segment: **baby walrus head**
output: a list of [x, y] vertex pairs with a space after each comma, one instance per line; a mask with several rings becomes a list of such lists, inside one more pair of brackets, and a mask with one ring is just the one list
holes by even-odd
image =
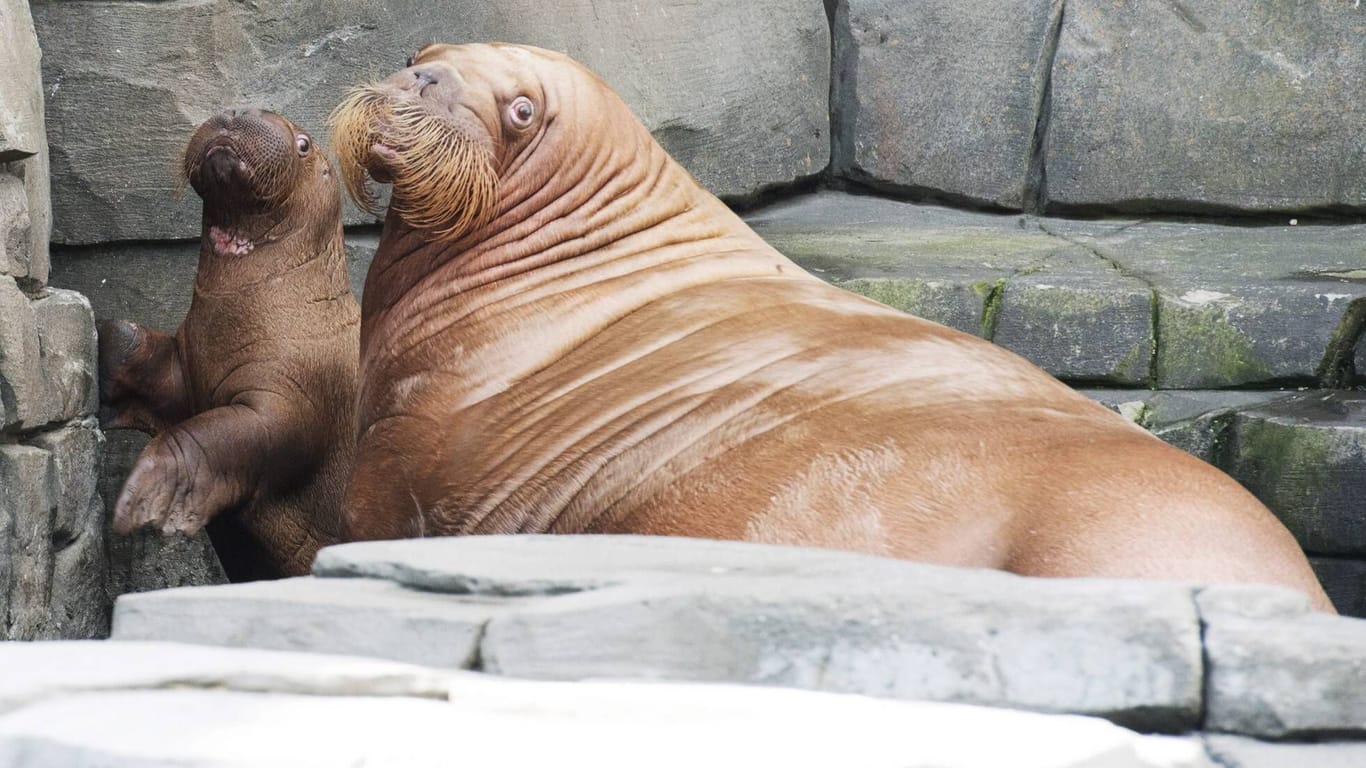
[[[227, 110], [205, 121], [191, 137], [183, 159], [183, 176], [203, 200], [204, 232], [218, 255], [245, 256], [261, 245], [297, 235], [322, 239], [333, 236], [340, 220], [340, 195], [329, 160], [314, 144], [312, 137], [284, 116], [258, 109]], [[302, 223], [306, 231], [296, 231]]]

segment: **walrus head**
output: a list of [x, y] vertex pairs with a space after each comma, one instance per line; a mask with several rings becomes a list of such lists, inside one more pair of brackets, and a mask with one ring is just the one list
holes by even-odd
[[241, 255], [251, 251], [258, 239], [279, 236], [282, 221], [311, 221], [330, 222], [338, 219], [340, 200], [331, 165], [324, 153], [318, 150], [309, 134], [283, 116], [263, 110], [247, 109], [222, 112], [201, 124], [187, 144], [182, 169], [186, 180], [204, 201], [205, 226], [220, 253]]
[[408, 66], [385, 80], [353, 89], [331, 115], [332, 143], [338, 155], [344, 186], [359, 205], [377, 214], [378, 208], [369, 180], [393, 185], [390, 208], [406, 223], [438, 240], [454, 241], [485, 225], [497, 214], [502, 182], [520, 154], [539, 140], [554, 118], [556, 103], [540, 72], [549, 53], [519, 46], [495, 45], [427, 45], [408, 60]]

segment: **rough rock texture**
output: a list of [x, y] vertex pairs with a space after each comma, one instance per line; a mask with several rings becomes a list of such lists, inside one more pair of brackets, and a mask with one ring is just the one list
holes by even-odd
[[53, 504], [49, 453], [38, 448], [20, 445], [0, 445], [0, 487], [5, 491], [0, 496], [0, 546], [4, 547], [0, 576], [6, 577], [0, 586], [6, 594], [3, 639], [42, 639], [54, 637], [47, 612], [50, 597], [53, 548], [50, 544]]
[[1205, 737], [1206, 750], [1218, 768], [1358, 768], [1366, 763], [1366, 744], [1357, 742], [1317, 744], [1291, 743], [1270, 743], [1242, 737], [1211, 735]]
[[1259, 601], [1225, 588], [1197, 596], [1205, 628], [1204, 641], [1207, 670], [1205, 727], [1209, 730], [1271, 738], [1366, 738], [1366, 653], [1366, 621], [1307, 613], [1304, 599], [1287, 591], [1284, 598]]
[[65, 638], [103, 637], [108, 633], [112, 603], [107, 591], [108, 566], [104, 509], [97, 491], [96, 475], [99, 465], [99, 448], [103, 438], [93, 418], [32, 437], [31, 445], [47, 451], [53, 515], [49, 537], [52, 552], [49, 597], [46, 613], [51, 636]]
[[1324, 588], [1341, 614], [1363, 618], [1366, 618], [1366, 561], [1361, 560], [1311, 556], [1309, 560]]
[[388, 581], [375, 579], [336, 580], [303, 578], [219, 587], [189, 587], [120, 597], [114, 633], [120, 640], [153, 640], [175, 638], [177, 642], [376, 657], [437, 667], [470, 668], [477, 665], [478, 649], [485, 623], [506, 610], [494, 600], [468, 600], [432, 592], [410, 590]]
[[94, 320], [89, 303], [76, 292], [48, 288], [49, 185], [38, 47], [27, 2], [0, 0], [0, 639], [82, 638], [107, 635], [112, 599], [108, 593], [105, 522], [96, 486], [102, 437], [93, 419], [97, 400]]
[[46, 385], [40, 363], [40, 350], [36, 319], [29, 298], [18, 286], [13, 278], [0, 275], [0, 350], [0, 431], [40, 426], [43, 422], [44, 398]]
[[1366, 225], [1242, 227], [1207, 223], [1096, 221], [981, 214], [824, 191], [748, 213], [747, 220], [770, 243], [821, 277], [909, 312], [995, 340], [1066, 380], [1189, 389], [1285, 384], [1342, 386], [1363, 380], [1352, 370], [1366, 318], [1366, 273], [1362, 273], [1360, 245], [1366, 238]]
[[1043, 231], [1031, 218], [974, 213], [826, 192], [775, 205], [748, 215], [746, 220], [775, 247], [821, 278], [906, 311], [997, 342], [1065, 379], [1132, 385], [1148, 382], [1152, 355], [1151, 291], [1143, 282], [1125, 275], [1084, 247]]
[[[173, 199], [175, 158], [195, 126], [216, 111], [240, 102], [279, 110], [320, 136], [328, 112], [352, 84], [402, 68], [404, 59], [422, 42], [518, 41], [564, 51], [600, 72], [676, 157], [715, 193], [739, 197], [824, 170], [828, 160], [829, 26], [820, 3], [774, 0], [737, 3], [712, 0], [689, 4], [605, 3], [582, 0], [558, 4], [552, 15], [536, 0], [490, 3], [467, 0], [314, 3], [297, 0], [262, 5], [215, 0], [194, 3], [36, 2], [33, 9], [40, 39], [54, 41], [43, 61], [54, 172], [55, 239], [69, 244], [196, 235], [200, 224], [192, 196], [177, 204]], [[349, 222], [363, 218], [352, 209]]]
[[[51, 222], [51, 207], [49, 202], [48, 147], [45, 131], [43, 94], [39, 63], [40, 55], [28, 3], [24, 0], [0, 0], [0, 72], [5, 73], [0, 79], [0, 177], [13, 176], [23, 185], [26, 209], [18, 213], [0, 192], [0, 273], [26, 279], [39, 286], [46, 282], [48, 273], [48, 245]], [[27, 219], [15, 238], [15, 222]], [[17, 248], [23, 235], [27, 235], [27, 243]]]
[[[407, 660], [440, 632], [466, 638], [470, 621], [481, 622], [477, 654], [456, 644], [443, 658], [477, 659], [481, 669], [517, 677], [547, 679], [622, 677], [727, 681], [1101, 715], [1133, 727], [1178, 732], [1198, 721], [1200, 668], [1199, 633], [1190, 588], [1171, 585], [1023, 579], [999, 572], [955, 570], [837, 552], [672, 538], [531, 536], [527, 535], [354, 544], [326, 549], [315, 562], [315, 580], [295, 582], [279, 595], [247, 585], [154, 593], [119, 600], [114, 637], [239, 644], [263, 642], [263, 634], [244, 628], [249, 609], [279, 634], [310, 643], [290, 647], [328, 650], [370, 643], [369, 653]], [[406, 621], [414, 634], [399, 637], [382, 628], [345, 642], [323, 636], [314, 618], [324, 605], [354, 616], [373, 612], [353, 590], [351, 577], [390, 580], [421, 592], [368, 626]], [[214, 613], [237, 621], [198, 620]], [[405, 616], [430, 616], [422, 627]]]
[[1051, 64], [1051, 44], [1063, 7], [1062, 0], [1035, 0], [1006, 4], [954, 2], [950, 0], [910, 3], [897, 0], [843, 0], [834, 6], [834, 171], [849, 178], [906, 192], [948, 196], [1018, 210], [1031, 203], [1030, 176], [1036, 125]]
[[1191, 212], [1204, 210], [1289, 211], [1366, 206], [1366, 159], [1358, 129], [1366, 115], [1366, 46], [1366, 9], [1351, 2], [1285, 2], [1242, 4], [1211, 2], [1115, 3], [1105, 0], [1068, 0], [1053, 72], [1045, 151], [1047, 197], [1055, 205]]
[[1273, 404], [1294, 397], [1296, 393], [1277, 391], [1169, 391], [1097, 389], [1082, 391], [1085, 395], [1115, 410], [1169, 443], [1209, 463], [1218, 464], [1223, 457], [1236, 414], [1242, 410]]
[[1028, 579], [994, 571], [946, 568], [840, 552], [664, 537], [518, 535], [346, 544], [321, 551], [312, 577], [269, 585], [248, 584], [173, 590], [121, 598], [116, 608], [115, 638], [353, 653], [408, 660], [431, 654], [431, 662], [528, 679], [570, 680], [612, 678], [694, 680], [861, 693], [883, 698], [964, 702], [1057, 712], [1096, 714], [1144, 730], [1184, 732], [1200, 727], [1262, 738], [1366, 738], [1364, 621], [1309, 613], [1307, 597], [1292, 590], [1251, 585], [1209, 586], [1076, 579]]
[[47, 289], [32, 305], [39, 335], [40, 365], [44, 372], [46, 393], [42, 401], [47, 407], [45, 422], [63, 422], [96, 412], [98, 400], [96, 335], [91, 305], [83, 295], [69, 290]]
[[1354, 392], [1308, 393], [1237, 413], [1222, 466], [1277, 513], [1310, 553], [1333, 555], [1366, 555], [1366, 521], [1360, 512], [1366, 478], [1366, 394]]
[[651, 765], [674, 767], [705, 765], [862, 766], [896, 768], [1091, 768], [1205, 768], [1202, 745], [1197, 740], [1144, 737], [1099, 720], [940, 704], [881, 701], [861, 697], [737, 686], [607, 682], [559, 683], [520, 681], [349, 658], [138, 643], [0, 646], [0, 667], [23, 670], [0, 683], [0, 763], [9, 766], [99, 765], [108, 768], [159, 766], [371, 766], [434, 767], [458, 762], [479, 765], [585, 764], [614, 768], [640, 765], [643, 754]]
[[1118, 227], [1114, 223], [1046, 219], [1040, 223], [1047, 230], [1093, 250], [1101, 258], [1150, 284], [1157, 295], [1155, 385], [1162, 389], [1196, 389], [1284, 383], [1307, 384], [1316, 382], [1332, 347], [1342, 343], [1350, 351], [1355, 338], [1339, 338], [1351, 325], [1342, 323], [1366, 288], [1353, 271], [1360, 268], [1360, 244], [1366, 236], [1366, 226], [1315, 226], [1239, 227], [1222, 225], [1150, 222]]

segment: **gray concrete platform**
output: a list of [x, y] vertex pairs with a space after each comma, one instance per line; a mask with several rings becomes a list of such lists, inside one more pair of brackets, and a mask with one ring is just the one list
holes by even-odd
[[122, 596], [116, 607], [113, 638], [245, 647], [293, 650], [353, 654], [541, 680], [656, 679], [738, 683], [1097, 716], [1143, 731], [1181, 734], [1203, 727], [1253, 738], [1366, 740], [1366, 621], [1309, 614], [1305, 597], [1280, 588], [1080, 579], [1030, 579], [995, 571], [947, 568], [839, 552], [676, 538], [518, 535], [347, 544], [320, 552], [313, 577], [276, 583], [179, 589]]

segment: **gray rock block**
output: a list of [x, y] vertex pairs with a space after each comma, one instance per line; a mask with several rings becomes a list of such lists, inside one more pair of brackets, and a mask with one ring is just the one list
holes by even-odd
[[1366, 395], [1355, 392], [1311, 392], [1236, 413], [1220, 466], [1268, 505], [1295, 535], [1305, 549], [1315, 554], [1366, 555], [1366, 523], [1361, 514], [1362, 483], [1366, 477]]
[[1291, 392], [1267, 391], [1157, 391], [1145, 390], [1098, 389], [1082, 390], [1083, 394], [1119, 412], [1165, 441], [1212, 464], [1222, 458], [1235, 415], [1238, 411], [1270, 404], [1296, 396]]
[[31, 437], [30, 444], [47, 452], [55, 504], [50, 537], [52, 564], [50, 600], [47, 611], [54, 635], [66, 639], [103, 638], [109, 633], [110, 599], [106, 592], [108, 576], [104, 508], [97, 491], [99, 452], [103, 438], [93, 418]]
[[41, 363], [46, 384], [46, 422], [63, 422], [96, 414], [98, 402], [96, 334], [90, 302], [82, 294], [69, 290], [48, 289], [32, 305], [38, 329]]
[[[491, 4], [461, 0], [375, 4], [362, 2], [246, 4], [216, 1], [172, 4], [38, 2], [33, 11], [40, 39], [51, 41], [43, 61], [54, 180], [55, 239], [68, 243], [193, 236], [200, 227], [193, 198], [173, 201], [175, 160], [197, 123], [233, 103], [251, 103], [284, 113], [315, 133], [323, 132], [325, 117], [348, 86], [401, 68], [405, 58], [419, 43], [515, 40], [567, 52], [602, 74], [672, 154], [715, 193], [738, 198], [824, 170], [828, 160], [829, 26], [820, 3], [767, 0], [739, 4], [717, 0], [670, 6], [574, 1], [548, 15], [536, 0]], [[367, 219], [348, 207], [348, 223]]]
[[1112, 225], [1049, 219], [1042, 224], [1046, 229], [1095, 250], [1126, 272], [1151, 284], [1158, 295], [1156, 385], [1163, 389], [1192, 389], [1292, 383], [1314, 384], [1331, 347], [1343, 340], [1349, 349], [1353, 340], [1337, 338], [1349, 307], [1366, 295], [1366, 284], [1354, 277], [1360, 266], [1359, 245], [1366, 236], [1366, 226], [1231, 227], [1218, 225], [1151, 222], [1115, 229]]
[[33, 702], [70, 693], [131, 689], [156, 689], [191, 687], [246, 692], [299, 693], [323, 696], [373, 696], [445, 699], [451, 687], [450, 677], [439, 671], [390, 662], [362, 658], [203, 647], [165, 643], [76, 641], [60, 643], [6, 644], [0, 651], [7, 673], [0, 685], [0, 714]]
[[993, 342], [1013, 351], [1065, 381], [1082, 381], [1137, 386], [1150, 382], [1155, 342], [1152, 307], [1152, 290], [1141, 281], [1127, 277], [1087, 256], [1067, 253], [1051, 260], [1045, 269], [1009, 279], [1001, 298]]
[[0, 275], [27, 277], [31, 255], [31, 220], [28, 213], [28, 201], [23, 179], [19, 177], [0, 172]]
[[1366, 621], [1305, 613], [1305, 602], [1297, 595], [1275, 598], [1251, 607], [1228, 596], [1211, 591], [1196, 596], [1203, 623], [1206, 664], [1205, 729], [1273, 739], [1361, 738], [1366, 735]]
[[1366, 619], [1366, 559], [1348, 559], [1310, 556], [1310, 562], [1316, 574], [1340, 614]]
[[53, 556], [51, 536], [55, 502], [50, 467], [50, 453], [38, 448], [20, 445], [0, 445], [0, 517], [0, 547], [5, 548], [0, 567], [0, 590], [7, 593], [0, 639], [11, 640], [55, 639], [58, 635], [48, 612], [52, 588]]
[[621, 676], [739, 682], [1098, 715], [1143, 729], [1179, 731], [1198, 721], [1201, 671], [1199, 632], [1189, 587], [1068, 580], [1026, 580], [998, 572], [948, 569], [843, 553], [720, 542], [640, 537], [510, 536], [354, 544], [324, 549], [315, 564], [315, 575], [385, 578], [419, 589], [482, 596], [545, 596], [489, 622], [482, 645], [483, 669], [512, 676], [551, 679]]
[[113, 638], [117, 640], [152, 640], [222, 646], [364, 656], [446, 668], [469, 668], [476, 664], [482, 631], [488, 620], [508, 609], [494, 600], [466, 600], [448, 595], [410, 590], [388, 581], [369, 579], [320, 579], [311, 577], [215, 587], [188, 587], [119, 597], [115, 609]]
[[0, 84], [0, 162], [11, 162], [39, 154], [44, 145], [42, 87], [39, 72], [39, 51], [27, 2], [20, 0], [4, 0], [0, 5], [0, 70], [7, 74]]
[[[40, 73], [40, 52], [28, 3], [23, 0], [0, 0], [0, 71], [6, 74], [0, 81], [0, 175], [16, 176], [22, 180], [29, 222], [26, 228], [27, 242], [21, 251], [7, 243], [3, 246], [8, 252], [9, 267], [5, 266], [6, 257], [0, 253], [0, 272], [31, 279], [39, 285], [47, 280], [48, 245], [51, 223], [47, 141], [44, 122], [43, 84]], [[5, 224], [4, 202], [0, 200], [0, 228]], [[0, 239], [14, 233], [0, 229]]]
[[51, 278], [53, 283], [78, 292], [89, 300], [95, 319], [126, 319], [171, 333], [179, 326], [189, 308], [198, 261], [199, 243], [195, 241], [147, 244], [118, 244], [76, 248], [56, 248]]
[[866, 698], [741, 686], [603, 682], [567, 684], [510, 680], [335, 657], [190, 648], [169, 644], [111, 643], [97, 645], [74, 643], [55, 649], [48, 643], [0, 648], [0, 663], [26, 670], [0, 689], [0, 701], [14, 707], [0, 717], [0, 763], [8, 766], [99, 765], [108, 768], [127, 766], [371, 766], [421, 768], [450, 765], [453, 733], [459, 735], [458, 753], [472, 764], [539, 765], [589, 761], [603, 768], [638, 766], [643, 754], [661, 766], [778, 764], [791, 767], [854, 765], [872, 768], [1088, 768], [1207, 768], [1199, 741], [1143, 737], [1099, 720], [930, 703], [878, 701]]
[[[153, 530], [140, 530], [125, 536], [109, 534], [109, 601], [122, 594], [183, 586], [226, 583], [227, 579], [206, 532], [189, 537], [179, 534], [168, 538]], [[114, 507], [125, 480], [148, 438], [141, 433], [122, 430], [108, 433], [101, 459], [102, 468], [98, 480], [99, 493], [105, 504], [105, 520], [112, 521]]]
[[1356, 742], [1321, 743], [1317, 744], [1289, 743], [1270, 743], [1242, 737], [1215, 735], [1206, 735], [1204, 740], [1208, 754], [1220, 768], [1358, 768], [1366, 763], [1366, 743]]
[[1125, 275], [1086, 248], [1043, 231], [1028, 218], [966, 212], [837, 193], [818, 193], [749, 214], [745, 220], [777, 249], [823, 279], [912, 314], [993, 340], [1058, 376], [1074, 380], [1139, 385], [1149, 380], [1153, 338], [1150, 288], [1141, 281]]
[[1051, 64], [1051, 47], [1063, 4], [1060, 0], [1035, 0], [1006, 4], [952, 2], [948, 0], [908, 3], [893, 0], [845, 0], [834, 5], [834, 98], [835, 171], [848, 178], [906, 191], [943, 195], [1019, 210], [1031, 202], [1030, 180], [1035, 131]]
[[1247, 6], [1213, 2], [1113, 3], [1106, 0], [1081, 0], [1067, 3], [1051, 84], [1051, 108], [1045, 145], [1047, 194], [1051, 204], [1185, 212], [1218, 209], [1253, 211], [1293, 211], [1366, 207], [1366, 161], [1355, 130], [1366, 117], [1366, 83], [1358, 74], [1366, 67], [1366, 49], [1360, 43], [1366, 12], [1350, 3], [1264, 3]]
[[19, 288], [13, 278], [0, 275], [0, 317], [5, 319], [0, 325], [0, 431], [41, 426], [47, 409], [44, 400], [46, 385], [42, 372], [37, 321], [29, 299]]

